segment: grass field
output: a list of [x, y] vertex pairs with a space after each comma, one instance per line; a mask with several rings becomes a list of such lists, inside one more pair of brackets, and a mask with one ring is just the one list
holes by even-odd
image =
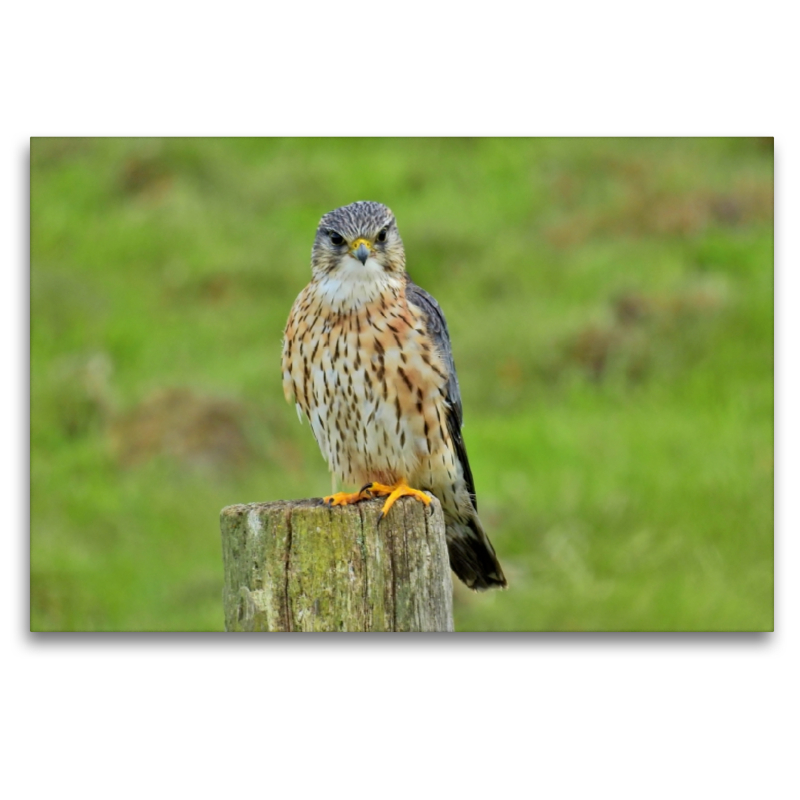
[[483, 520], [509, 577], [509, 591], [477, 595], [456, 587], [457, 630], [772, 630], [773, 622], [773, 141], [756, 139], [215, 140], [33, 139], [31, 149], [31, 629], [36, 630], [222, 630], [219, 509], [227, 504], [326, 494], [331, 481], [309, 429], [283, 400], [279, 365], [282, 330], [293, 300], [309, 279], [310, 248], [320, 215], [359, 198], [383, 201], [396, 213], [413, 279], [436, 297], [447, 314], [465, 408], [465, 431]]

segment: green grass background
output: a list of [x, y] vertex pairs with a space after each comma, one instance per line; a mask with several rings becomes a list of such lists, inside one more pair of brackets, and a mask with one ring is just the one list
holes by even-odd
[[309, 429], [283, 400], [279, 365], [282, 330], [293, 300], [309, 279], [309, 255], [316, 225], [322, 213], [360, 198], [384, 201], [396, 213], [412, 277], [438, 299], [448, 318], [465, 407], [465, 432], [483, 520], [511, 581], [509, 591], [476, 595], [456, 586], [455, 614], [457, 630], [770, 630], [773, 626], [773, 151], [770, 139], [33, 139], [31, 146], [31, 628], [35, 630], [222, 630], [219, 509], [230, 503], [325, 495], [331, 482]]

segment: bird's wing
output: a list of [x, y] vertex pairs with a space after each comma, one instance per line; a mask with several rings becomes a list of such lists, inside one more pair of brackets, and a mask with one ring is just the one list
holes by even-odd
[[446, 398], [447, 402], [446, 417], [449, 432], [453, 441], [457, 457], [461, 463], [467, 488], [474, 507], [477, 512], [474, 483], [461, 431], [463, 423], [463, 415], [461, 398], [448, 329], [443, 312], [434, 298], [408, 278], [406, 288], [406, 299], [422, 312], [426, 320], [426, 329], [446, 367], [447, 373]]

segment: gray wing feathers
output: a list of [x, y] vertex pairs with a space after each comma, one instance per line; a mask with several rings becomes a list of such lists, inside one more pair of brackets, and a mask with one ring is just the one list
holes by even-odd
[[457, 457], [461, 463], [467, 488], [474, 508], [477, 512], [474, 483], [461, 431], [463, 423], [463, 415], [461, 397], [447, 324], [443, 312], [434, 298], [408, 278], [406, 288], [406, 296], [409, 301], [423, 312], [427, 321], [427, 330], [446, 366], [448, 380], [446, 390], [446, 398], [448, 403], [447, 420], [448, 429], [454, 444]]

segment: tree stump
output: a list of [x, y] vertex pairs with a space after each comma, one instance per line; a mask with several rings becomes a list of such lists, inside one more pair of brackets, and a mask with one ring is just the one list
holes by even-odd
[[452, 631], [452, 585], [441, 506], [434, 497], [429, 507], [413, 498], [400, 498], [379, 523], [379, 516], [384, 500], [380, 498], [330, 509], [318, 499], [228, 506], [220, 512], [225, 580], [224, 597], [225, 625], [227, 631]]

